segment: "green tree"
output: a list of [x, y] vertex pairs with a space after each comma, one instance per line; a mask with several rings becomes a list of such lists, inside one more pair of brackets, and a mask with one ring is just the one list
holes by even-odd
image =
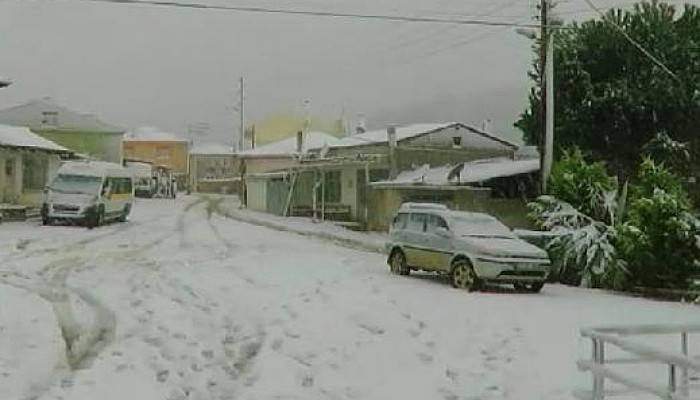
[[[631, 11], [611, 10], [604, 17], [580, 23], [569, 24], [555, 34], [555, 151], [559, 154], [562, 148], [577, 147], [603, 161], [620, 177], [627, 177], [634, 171], [644, 146], [654, 138], [658, 132], [665, 132], [674, 140], [689, 143], [693, 159], [700, 153], [700, 140], [697, 136], [700, 117], [700, 8], [688, 4], [681, 8], [654, 0], [637, 4]], [[526, 142], [533, 144], [537, 142], [538, 132], [542, 131], [538, 112], [541, 99], [539, 90], [533, 88], [529, 97], [529, 105], [515, 125], [522, 130]], [[617, 25], [660, 60], [675, 74], [675, 78], [666, 73], [624, 37], [612, 24]], [[540, 71], [536, 67], [529, 75], [535, 82], [539, 81]]]

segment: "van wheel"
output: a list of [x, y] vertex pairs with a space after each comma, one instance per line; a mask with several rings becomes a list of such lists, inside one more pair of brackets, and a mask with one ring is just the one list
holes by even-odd
[[514, 283], [514, 288], [519, 291], [524, 291], [533, 293], [537, 293], [541, 291], [545, 283], [543, 282], [532, 282], [528, 283]]
[[118, 222], [126, 222], [127, 220], [127, 218], [130, 212], [130, 205], [125, 205], [124, 209], [118, 220], [120, 221]]
[[451, 274], [451, 278], [453, 287], [461, 289], [465, 289], [469, 291], [473, 291], [477, 289], [479, 281], [470, 262], [467, 260], [458, 260], [453, 265]]
[[395, 274], [402, 275], [410, 275], [410, 269], [406, 263], [406, 259], [402, 251], [397, 250], [392, 253], [390, 264], [390, 271]]
[[104, 224], [104, 209], [101, 205], [100, 208], [92, 215], [87, 219], [87, 227], [90, 229], [94, 229], [92, 228], [98, 227]]

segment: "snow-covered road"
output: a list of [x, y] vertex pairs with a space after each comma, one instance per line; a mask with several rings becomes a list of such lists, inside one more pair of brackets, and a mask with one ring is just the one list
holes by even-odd
[[580, 327], [611, 323], [698, 322], [698, 306], [659, 302], [555, 285], [546, 286], [541, 294], [460, 292], [432, 275], [390, 276], [383, 255], [344, 248], [325, 241], [238, 222], [219, 214], [213, 201], [189, 195], [177, 200], [138, 201], [130, 221], [93, 230], [64, 226], [41, 227], [37, 222], [0, 224], [0, 400], [31, 399], [170, 399], [570, 399], [573, 387], [586, 385], [590, 378], [575, 371], [576, 358], [589, 356], [588, 345], [577, 337]]

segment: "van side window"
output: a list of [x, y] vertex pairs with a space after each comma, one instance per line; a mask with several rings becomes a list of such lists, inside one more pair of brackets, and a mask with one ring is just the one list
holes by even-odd
[[414, 213], [410, 215], [408, 226], [407, 229], [418, 232], [425, 232], [426, 229], [427, 215], [423, 214]]
[[402, 213], [400, 213], [394, 218], [392, 226], [395, 229], [405, 229], [407, 225], [408, 219], [408, 214]]

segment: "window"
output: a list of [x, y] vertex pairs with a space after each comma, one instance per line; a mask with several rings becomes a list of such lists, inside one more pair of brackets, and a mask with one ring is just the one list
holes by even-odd
[[405, 229], [407, 225], [409, 217], [408, 214], [403, 213], [399, 213], [394, 219], [392, 225], [393, 229]]
[[58, 126], [58, 112], [52, 111], [45, 111], [43, 112], [42, 113], [42, 125], [57, 126]]
[[424, 232], [426, 229], [427, 216], [424, 214], [411, 214], [409, 218], [409, 223], [408, 221], [407, 229], [414, 231], [420, 232]]
[[41, 190], [47, 184], [47, 177], [48, 161], [46, 157], [39, 156], [32, 154], [24, 154], [22, 161], [22, 176], [23, 186], [25, 190]]
[[430, 232], [435, 232], [437, 228], [440, 228], [449, 229], [447, 224], [446, 222], [442, 217], [434, 215], [428, 215], [427, 227], [427, 231]]
[[108, 178], [106, 186], [108, 186], [112, 194], [130, 194], [132, 191], [132, 182], [130, 178]]
[[390, 175], [388, 169], [373, 169], [369, 171], [369, 178], [370, 182], [372, 182], [383, 181], [389, 179]]

